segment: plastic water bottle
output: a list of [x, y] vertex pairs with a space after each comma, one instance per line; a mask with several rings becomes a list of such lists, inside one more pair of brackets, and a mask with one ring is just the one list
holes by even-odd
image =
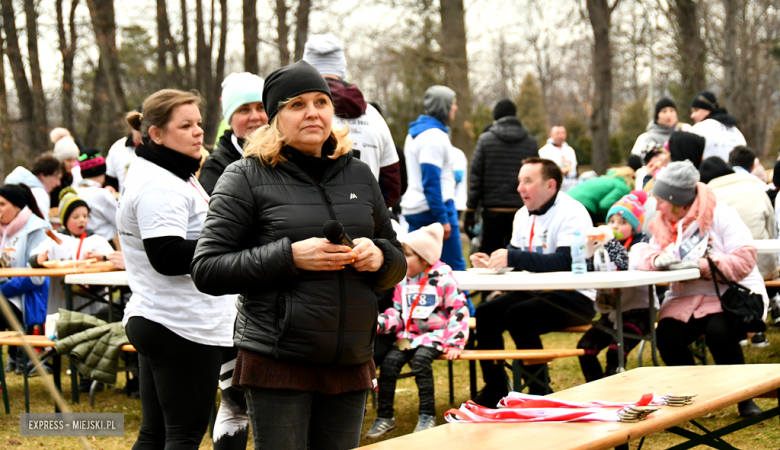
[[579, 232], [575, 232], [573, 242], [570, 248], [571, 252], [572, 266], [572, 273], [579, 275], [587, 273], [587, 267], [585, 259], [585, 237]]

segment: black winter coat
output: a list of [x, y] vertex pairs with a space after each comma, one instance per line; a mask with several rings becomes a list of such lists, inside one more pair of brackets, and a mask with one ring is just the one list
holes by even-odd
[[[377, 321], [377, 306], [374, 291], [392, 288], [405, 277], [406, 263], [400, 242], [396, 239], [380, 189], [368, 166], [350, 154], [340, 156], [325, 174], [319, 185], [293, 162], [281, 162], [274, 168], [264, 166], [255, 158], [246, 158], [230, 165], [219, 180], [211, 198], [209, 212], [199, 239], [192, 266], [192, 277], [199, 290], [212, 295], [241, 294], [237, 302], [238, 313], [235, 325], [234, 343], [238, 348], [295, 363], [351, 365], [363, 363], [372, 358]], [[340, 271], [304, 271], [294, 265], [291, 243], [314, 237], [323, 237], [323, 223], [332, 219], [341, 222], [350, 238], [369, 237], [384, 253], [384, 264], [376, 273], [359, 272], [350, 267]]]
[[234, 162], [240, 160], [241, 156], [231, 141], [232, 131], [227, 129], [216, 145], [214, 149], [203, 164], [198, 180], [205, 191], [211, 196], [218, 180], [227, 166]]
[[538, 157], [538, 146], [536, 141], [522, 126], [520, 120], [515, 117], [504, 117], [495, 122], [489, 130], [480, 135], [472, 158], [468, 180], [469, 184], [467, 205], [468, 209], [475, 209], [479, 206], [486, 208], [494, 207], [499, 208], [519, 208], [523, 207], [523, 201], [517, 191], [519, 171], [523, 160], [530, 157]]

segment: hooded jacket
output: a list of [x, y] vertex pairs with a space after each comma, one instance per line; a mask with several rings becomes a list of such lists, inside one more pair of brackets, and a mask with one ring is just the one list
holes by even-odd
[[523, 202], [517, 191], [518, 182], [517, 178], [524, 159], [532, 157], [538, 157], [538, 145], [536, 141], [527, 131], [516, 117], [511, 116], [502, 118], [495, 122], [491, 129], [479, 136], [471, 164], [469, 176], [469, 183], [467, 207], [475, 211], [479, 206], [486, 208], [523, 208]]
[[[774, 238], [775, 228], [774, 209], [768, 196], [764, 195], [764, 184], [753, 175], [742, 173], [733, 173], [725, 176], [718, 177], [709, 181], [708, 186], [715, 194], [718, 203], [724, 203], [735, 209], [744, 223], [749, 229], [753, 238], [757, 240]], [[777, 275], [777, 262], [776, 255], [757, 255], [757, 265], [762, 278], [769, 281]], [[751, 199], [749, 202], [744, 199]]]
[[50, 196], [41, 181], [34, 174], [24, 167], [18, 166], [7, 176], [3, 184], [25, 184], [30, 188], [35, 198], [39, 208], [44, 217], [48, 217], [49, 211], [51, 207]]
[[[351, 365], [364, 363], [372, 357], [377, 325], [376, 290], [390, 289], [405, 276], [406, 262], [392, 226], [377, 183], [367, 166], [353, 157], [351, 152], [338, 158], [325, 173], [321, 183], [317, 183], [293, 161], [281, 162], [274, 167], [266, 167], [256, 158], [246, 158], [230, 165], [223, 174], [221, 182], [211, 197], [209, 212], [199, 239], [192, 266], [192, 278], [200, 291], [213, 295], [238, 293], [234, 343], [240, 349], [294, 363]], [[341, 221], [348, 236], [371, 238], [384, 255], [384, 264], [376, 273], [358, 272], [351, 267], [338, 271], [308, 271], [297, 268], [293, 258], [292, 243], [314, 237], [323, 238], [323, 224], [329, 220]]]
[[[226, 130], [217, 143], [214, 149], [211, 153], [205, 160], [199, 174], [198, 180], [205, 191], [211, 195], [218, 180], [227, 166], [236, 161], [241, 159], [242, 155], [234, 145], [232, 141], [233, 132], [230, 130]], [[243, 144], [243, 140], [239, 140], [239, 144]]]

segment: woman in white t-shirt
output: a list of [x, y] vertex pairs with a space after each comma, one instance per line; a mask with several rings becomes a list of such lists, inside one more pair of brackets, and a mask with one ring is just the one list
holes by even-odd
[[139, 352], [139, 374], [143, 416], [140, 432], [135, 447], [197, 449], [206, 430], [214, 403], [215, 388], [218, 384], [222, 347], [232, 346], [232, 325], [235, 317], [234, 296], [211, 296], [198, 292], [190, 276], [190, 267], [198, 237], [207, 213], [209, 198], [193, 175], [200, 167], [203, 132], [201, 128], [200, 98], [192, 93], [168, 89], [156, 92], [145, 100], [142, 114], [134, 110], [127, 115], [128, 123], [142, 134], [143, 144], [136, 149], [137, 158], [128, 170], [117, 211], [117, 225], [131, 289], [133, 294], [126, 308], [123, 322], [130, 340]]

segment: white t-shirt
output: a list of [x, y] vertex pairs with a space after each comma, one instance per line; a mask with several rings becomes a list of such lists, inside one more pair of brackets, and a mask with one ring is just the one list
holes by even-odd
[[468, 159], [463, 151], [455, 147], [451, 147], [451, 152], [453, 156], [453, 167], [456, 183], [454, 203], [457, 211], [466, 211], [467, 207], [468, 191]]
[[[578, 231], [584, 236], [588, 229], [592, 227], [592, 222], [586, 207], [563, 192], [559, 192], [553, 206], [543, 215], [530, 215], [528, 210], [525, 206], [516, 213], [513, 224], [513, 232], [510, 244], [516, 248], [541, 254], [554, 254], [558, 247], [569, 247], [573, 244], [574, 233]], [[596, 299], [596, 291], [592, 289], [576, 291], [592, 300]], [[533, 230], [533, 242], [528, 243]]]
[[78, 194], [88, 205], [90, 209], [88, 228], [98, 235], [108, 240], [113, 239], [117, 234], [116, 221], [117, 202], [113, 195], [105, 189], [98, 183], [87, 179], [82, 179], [76, 186], [76, 190]]
[[236, 296], [211, 296], [198, 291], [190, 275], [170, 276], [162, 275], [152, 267], [143, 245], [143, 239], [171, 236], [194, 240], [199, 237], [208, 209], [208, 196], [194, 177], [185, 181], [159, 166], [139, 156], [130, 167], [119, 202], [117, 213], [118, 232], [128, 275], [129, 285], [134, 294], [127, 305], [123, 322], [126, 326], [129, 318], [139, 316], [163, 325], [185, 339], [206, 345], [233, 346], [233, 325], [236, 314], [235, 302]]
[[553, 161], [562, 169], [567, 167], [571, 167], [569, 173], [564, 177], [560, 191], [565, 192], [577, 185], [577, 161], [574, 149], [564, 142], [561, 147], [556, 147], [549, 138], [547, 144], [539, 150], [539, 157]]
[[360, 151], [360, 160], [368, 164], [374, 176], [378, 181], [380, 168], [389, 166], [400, 161], [389, 129], [384, 119], [373, 106], [367, 105], [365, 114], [355, 119], [348, 119], [333, 117], [333, 126], [340, 128], [349, 125], [349, 136], [353, 142], [353, 149]]
[[712, 156], [718, 156], [726, 162], [729, 160], [729, 153], [737, 146], [746, 145], [745, 138], [737, 127], [727, 127], [717, 120], [711, 119], [707, 119], [696, 124], [691, 127], [690, 132], [697, 134], [705, 138], [705, 147], [702, 159], [706, 159]]
[[430, 210], [423, 189], [421, 164], [430, 164], [441, 169], [441, 185], [443, 202], [455, 199], [455, 183], [451, 145], [448, 135], [441, 129], [432, 128], [421, 133], [415, 138], [408, 134], [406, 139], [404, 150], [407, 168], [408, 186], [406, 193], [402, 197], [401, 206], [405, 215], [419, 214]]
[[135, 146], [125, 146], [128, 140], [132, 143], [132, 139], [124, 137], [114, 143], [109, 150], [106, 160], [106, 175], [117, 179], [120, 193], [125, 183], [125, 179], [130, 165], [136, 158], [135, 150]]
[[[48, 251], [48, 261], [82, 260], [86, 259], [87, 252], [96, 252], [101, 255], [108, 255], [114, 251], [106, 239], [96, 233], [85, 238], [79, 250], [80, 238], [64, 233], [56, 233], [63, 243], [59, 246], [50, 237], [44, 241], [29, 254], [36, 255]], [[66, 308], [64, 297], [64, 277], [50, 277], [50, 285], [47, 314], [56, 314], [60, 308]], [[101, 303], [93, 303], [85, 309], [79, 307], [90, 300], [80, 297], [74, 297], [73, 307], [87, 314], [95, 314], [103, 307]]]

